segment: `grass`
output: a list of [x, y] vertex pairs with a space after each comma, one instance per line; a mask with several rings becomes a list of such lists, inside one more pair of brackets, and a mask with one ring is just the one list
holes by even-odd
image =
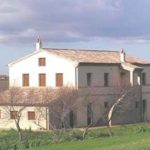
[[[113, 137], [109, 137], [105, 136], [107, 132], [106, 129], [97, 129], [89, 131], [88, 136], [87, 134], [87, 139], [83, 141], [75, 141], [60, 143], [55, 144], [51, 144], [47, 146], [39, 148], [33, 149], [30, 150], [150, 150], [150, 125], [148, 124], [139, 124], [137, 125], [130, 125], [118, 127], [113, 128], [113, 132], [114, 136]], [[100, 135], [101, 132], [101, 137]]]
[[[79, 141], [69, 142], [57, 144], [51, 144], [51, 145], [39, 148], [35, 148], [37, 149], [36, 150], [150, 150], [150, 134], [147, 134], [143, 133], [145, 134], [141, 134], [138, 137], [134, 135], [135, 136], [129, 136], [117, 137], [101, 139], [90, 139], [83, 141]], [[35, 149], [31, 149], [34, 150], [35, 150]]]
[[108, 133], [106, 128], [97, 128], [89, 130], [85, 140], [82, 140], [82, 131], [75, 129], [74, 132], [70, 131], [58, 131], [54, 134], [53, 134], [49, 132], [33, 132], [29, 130], [23, 132], [24, 137], [25, 137], [23, 145], [25, 147], [20, 147], [16, 131], [12, 130], [8, 131], [1, 131], [0, 134], [0, 150], [9, 150], [7, 149], [16, 150], [26, 149], [33, 150], [150, 150], [150, 124], [146, 123], [147, 124], [142, 124], [126, 125], [114, 127], [112, 128], [113, 136], [114, 137], [110, 137], [109, 138]]

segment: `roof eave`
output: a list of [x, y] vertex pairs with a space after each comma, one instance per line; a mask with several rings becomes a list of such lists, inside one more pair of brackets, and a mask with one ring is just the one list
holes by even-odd
[[10, 67], [15, 64], [23, 60], [36, 54], [44, 50], [42, 50], [42, 49], [38, 51], [35, 51], [27, 55], [16, 60], [11, 62], [11, 63], [8, 64], [8, 67]]

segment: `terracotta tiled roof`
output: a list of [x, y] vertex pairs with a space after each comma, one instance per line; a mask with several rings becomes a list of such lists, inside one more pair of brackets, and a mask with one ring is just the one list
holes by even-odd
[[29, 106], [37, 106], [35, 105], [45, 106], [49, 105], [52, 101], [54, 102], [57, 100], [61, 100], [59, 99], [65, 100], [69, 98], [75, 100], [73, 97], [74, 95], [74, 97], [78, 95], [77, 90], [76, 90], [72, 87], [64, 87], [62, 88], [55, 89], [51, 88], [11, 88], [8, 90], [1, 92], [0, 93], [0, 105], [4, 105], [17, 106], [17, 105], [22, 106], [20, 105]]
[[43, 89], [37, 88], [12, 88], [12, 89], [4, 91], [5, 92], [0, 92], [0, 105], [31, 105], [29, 106], [38, 105], [46, 105], [51, 101], [55, 100], [58, 96], [58, 91], [54, 89], [42, 88]]
[[[69, 58], [76, 61], [86, 63], [120, 63], [120, 52], [118, 51], [113, 51], [97, 50], [83, 50], [67, 49], [63, 49], [47, 48], [42, 49], [45, 50], [51, 53]], [[136, 57], [132, 56], [126, 55], [126, 62], [131, 63], [148, 64], [150, 64], [150, 62], [146, 61]]]

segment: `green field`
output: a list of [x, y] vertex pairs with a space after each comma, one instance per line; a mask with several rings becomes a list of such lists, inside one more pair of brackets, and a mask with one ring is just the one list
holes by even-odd
[[[76, 141], [60, 143], [55, 144], [51, 144], [47, 146], [39, 148], [33, 149], [30, 150], [150, 150], [150, 125], [148, 124], [142, 124], [138, 125], [129, 125], [125, 126], [115, 127], [113, 129], [114, 137], [102, 136], [107, 134], [107, 132], [104, 128], [105, 131], [101, 131], [104, 129], [98, 128], [100, 129], [96, 129], [89, 131], [88, 135], [89, 134], [87, 139], [82, 141]], [[101, 137], [100, 135], [101, 132]]]
[[116, 137], [111, 138], [107, 139], [90, 139], [83, 141], [69, 142], [58, 144], [52, 144], [44, 147], [32, 149], [30, 150], [150, 150], [150, 134], [141, 134], [137, 136], [136, 135], [132, 136]]
[[[72, 134], [72, 130], [68, 131], [60, 131], [57, 133], [53, 134], [49, 132], [40, 132], [24, 131], [24, 133], [23, 133], [27, 139], [24, 143], [25, 148], [22, 148], [18, 147], [17, 135], [15, 131], [14, 130], [8, 131], [1, 131], [0, 134], [0, 150], [14, 149], [17, 150], [23, 149], [36, 150], [150, 150], [150, 124], [146, 123], [148, 124], [142, 124], [126, 125], [114, 127], [112, 128], [113, 136], [109, 137], [108, 133], [106, 128], [98, 128], [90, 129], [87, 134], [86, 139], [82, 140], [82, 133], [84, 132], [77, 129], [73, 131], [77, 134]], [[16, 147], [12, 146], [16, 145]]]

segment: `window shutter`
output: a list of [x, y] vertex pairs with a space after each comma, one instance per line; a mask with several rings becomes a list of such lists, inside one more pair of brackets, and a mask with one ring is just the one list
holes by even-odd
[[39, 66], [45, 66], [46, 64], [46, 59], [44, 58], [39, 58]]
[[35, 120], [35, 112], [33, 111], [29, 111], [28, 114], [28, 120]]
[[56, 76], [56, 87], [60, 87], [63, 86], [63, 74], [61, 73], [57, 73]]
[[16, 119], [18, 112], [16, 111], [10, 111], [10, 119]]
[[22, 83], [23, 81], [23, 86], [29, 86], [29, 74], [23, 74], [23, 80]]
[[39, 86], [46, 86], [46, 75], [44, 74], [39, 74]]

